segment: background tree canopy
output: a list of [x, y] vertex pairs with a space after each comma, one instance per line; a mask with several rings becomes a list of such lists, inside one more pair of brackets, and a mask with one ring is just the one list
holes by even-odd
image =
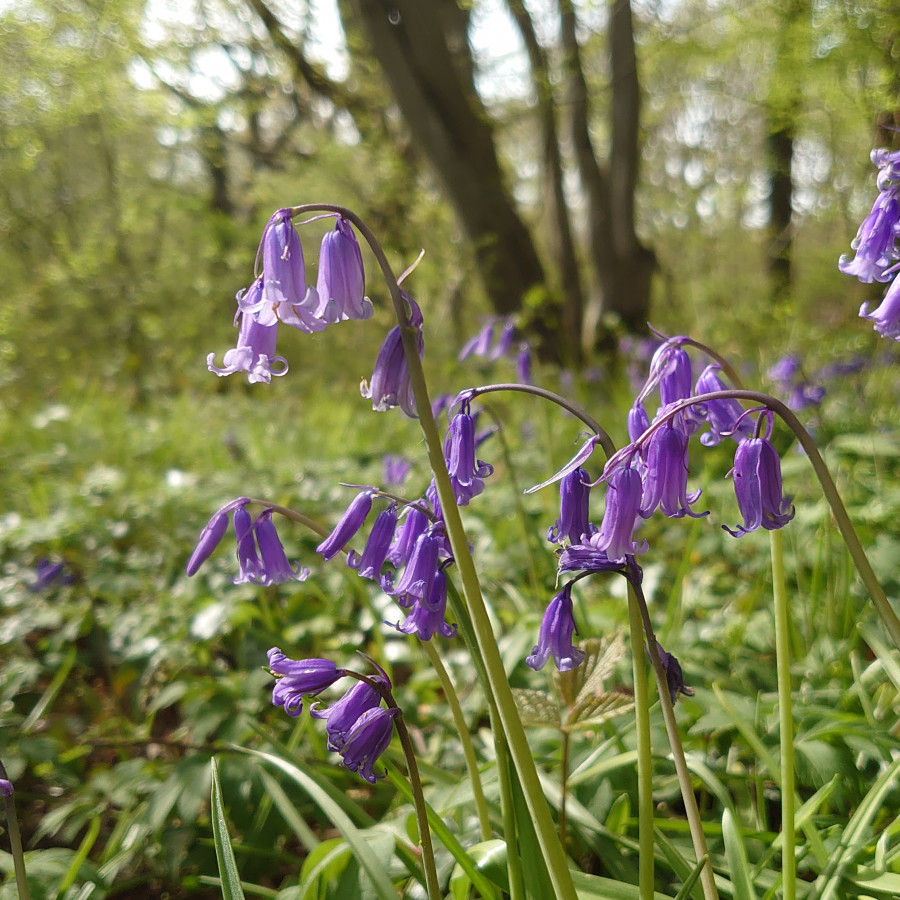
[[249, 282], [248, 250], [271, 209], [316, 198], [348, 202], [374, 221], [388, 247], [405, 263], [426, 248], [417, 288], [460, 324], [490, 310], [515, 316], [548, 358], [576, 366], [617, 333], [653, 322], [716, 337], [751, 327], [761, 307], [777, 317], [803, 308], [823, 328], [845, 321], [854, 309], [831, 265], [848, 243], [871, 183], [866, 154], [874, 138], [890, 145], [898, 111], [897, 28], [890, 4], [750, 1], [736, 6], [711, 2], [637, 3], [372, 0], [296, 3], [283, 10], [259, 0], [140, 4], [36, 0], [6, 7], [1, 14], [0, 254], [7, 296], [0, 317], [0, 381], [22, 393], [58, 390], [62, 382], [128, 383], [137, 394], [203, 377], [202, 354], [229, 342], [225, 315], [235, 289]]

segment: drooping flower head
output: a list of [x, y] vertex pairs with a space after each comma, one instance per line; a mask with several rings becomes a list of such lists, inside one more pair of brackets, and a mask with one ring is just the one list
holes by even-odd
[[[247, 498], [241, 498], [225, 506], [224, 511], [234, 508], [233, 518], [240, 574], [234, 580], [235, 584], [250, 583], [267, 586], [293, 581], [303, 581], [309, 576], [309, 570], [298, 563], [291, 564], [287, 559], [272, 518], [273, 508], [264, 509], [255, 521], [246, 509]], [[189, 574], [193, 574], [212, 550], [209, 541], [221, 528], [220, 511], [206, 528], [211, 530], [211, 535], [205, 531], [189, 564]]]
[[255, 582], [264, 586], [268, 586], [293, 581], [306, 581], [310, 571], [298, 563], [291, 564], [287, 558], [273, 521], [273, 510], [269, 508], [262, 511], [254, 523], [254, 529], [260, 556], [261, 572]]
[[[317, 703], [310, 706], [310, 715], [314, 718], [325, 720], [328, 745], [329, 750], [338, 752], [342, 749], [347, 735], [359, 718], [367, 712], [380, 706], [382, 699], [381, 693], [368, 682], [358, 681], [338, 700], [324, 709]], [[372, 676], [370, 680], [389, 689], [392, 685], [383, 670], [379, 670], [379, 674]]]
[[374, 766], [378, 758], [388, 747], [393, 735], [393, 720], [401, 711], [396, 707], [388, 709], [379, 706], [364, 713], [359, 717], [344, 737], [340, 751], [342, 758], [342, 765], [351, 771], [357, 772], [363, 779], [373, 784], [385, 775], [375, 775]]
[[657, 643], [657, 650], [666, 678], [672, 705], [676, 703], [679, 693], [689, 697], [695, 695], [695, 690], [685, 684], [682, 668], [677, 658], [663, 649], [661, 645]]
[[707, 515], [709, 511], [695, 514], [690, 507], [700, 498], [701, 490], [688, 493], [687, 488], [688, 466], [688, 436], [670, 420], [653, 432], [648, 441], [646, 448], [642, 448], [642, 455], [646, 468], [643, 499], [640, 515], [647, 519], [659, 507], [669, 518], [679, 518], [686, 514], [695, 517]]
[[[272, 377], [280, 377], [288, 372], [288, 364], [284, 358], [276, 355], [277, 324], [261, 324], [255, 313], [242, 311], [239, 307], [235, 320], [235, 325], [240, 320], [239, 332], [236, 347], [225, 352], [222, 368], [214, 365], [215, 353], [207, 354], [207, 369], [220, 377], [240, 372], [246, 372], [250, 383], [270, 383]], [[252, 298], [261, 296], [262, 288], [262, 279], [257, 279], [247, 291], [248, 303], [254, 302]], [[238, 296], [239, 305], [245, 292], [240, 292]]]
[[459, 412], [453, 417], [444, 441], [443, 449], [457, 505], [466, 506], [472, 498], [482, 493], [484, 486], [483, 479], [493, 474], [493, 466], [475, 457], [476, 443], [475, 419], [470, 413], [469, 403], [464, 401]]
[[345, 671], [339, 668], [330, 660], [313, 658], [297, 660], [289, 659], [277, 648], [271, 648], [268, 652], [268, 668], [277, 679], [273, 692], [272, 704], [282, 706], [289, 715], [295, 718], [302, 713], [303, 696], [315, 695], [329, 687], [345, 675]]
[[588, 537], [597, 531], [597, 527], [589, 521], [590, 477], [584, 468], [579, 466], [565, 475], [560, 480], [560, 515], [555, 524], [548, 529], [547, 540], [553, 543], [581, 544]]
[[[403, 347], [400, 326], [394, 326], [389, 331], [379, 351], [370, 381], [363, 380], [360, 389], [363, 397], [372, 401], [374, 411], [382, 411], [399, 406], [409, 416], [413, 418], [417, 417], [414, 395], [409, 377], [408, 366]], [[409, 326], [416, 330], [417, 351], [420, 359], [424, 357], [423, 318], [419, 306], [406, 294], [401, 292], [410, 307]]]
[[723, 525], [724, 529], [737, 538], [761, 527], [768, 530], [775, 530], [787, 524], [794, 517], [794, 509], [789, 499], [783, 496], [780, 459], [770, 440], [773, 418], [771, 411], [765, 411], [760, 416], [759, 428], [765, 419], [765, 435], [746, 439], [738, 445], [732, 471], [738, 507], [745, 522], [733, 529]]
[[585, 659], [585, 653], [572, 645], [572, 636], [576, 631], [571, 593], [572, 582], [570, 580], [551, 601], [545, 612], [539, 633], [538, 642], [526, 660], [527, 665], [536, 670], [541, 669], [552, 655], [557, 669], [562, 672], [576, 668]]
[[373, 305], [365, 295], [365, 278], [361, 250], [355, 234], [349, 221], [342, 216], [338, 216], [335, 229], [324, 236], [320, 249], [317, 285], [318, 303], [317, 316], [330, 323], [351, 319], [367, 319], [373, 315]]
[[640, 513], [643, 495], [642, 477], [639, 469], [629, 464], [612, 468], [606, 476], [607, 485], [604, 516], [598, 533], [592, 536], [587, 543], [606, 553], [607, 557], [613, 561], [624, 561], [625, 556], [643, 552], [647, 549], [646, 541], [638, 545], [632, 537]]

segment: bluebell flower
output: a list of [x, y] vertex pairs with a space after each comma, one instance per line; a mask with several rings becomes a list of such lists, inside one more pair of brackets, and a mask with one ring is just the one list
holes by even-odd
[[377, 516], [362, 554], [358, 555], [354, 553], [348, 554], [348, 565], [352, 568], [356, 568], [360, 576], [378, 581], [381, 577], [381, 569], [386, 560], [395, 533], [397, 522], [396, 503], [391, 503], [388, 507], [380, 512]]
[[397, 567], [405, 565], [409, 560], [418, 539], [423, 532], [428, 528], [429, 522], [428, 516], [417, 506], [408, 506], [405, 518], [399, 528], [395, 533], [395, 538], [388, 552], [387, 560]]
[[879, 194], [870, 212], [863, 221], [851, 245], [856, 254], [851, 261], [846, 255], [841, 256], [838, 266], [841, 272], [855, 277], [863, 283], [886, 282], [893, 276], [891, 270], [899, 259], [896, 243], [900, 228], [900, 207], [898, 203], [898, 186], [886, 185]]
[[460, 411], [452, 420], [444, 441], [443, 450], [447, 463], [448, 471], [457, 504], [461, 506], [467, 505], [473, 497], [478, 496], [484, 489], [483, 479], [493, 474], [493, 466], [475, 457], [476, 439], [474, 416], [470, 415], [468, 403], [464, 403]]
[[884, 337], [890, 338], [896, 341], [900, 341], [900, 276], [897, 276], [888, 289], [880, 305], [871, 312], [868, 311], [869, 303], [863, 303], [860, 309], [859, 316], [873, 321], [875, 331]]
[[629, 464], [615, 467], [605, 477], [607, 481], [604, 516], [598, 533], [592, 536], [587, 543], [606, 553], [611, 561], [623, 561], [626, 555], [645, 552], [647, 545], [645, 541], [638, 545], [633, 539], [633, 534], [640, 512], [643, 494], [641, 471]]
[[416, 601], [429, 598], [436, 573], [439, 566], [439, 558], [445, 546], [443, 529], [430, 526], [417, 539], [406, 566], [396, 584], [390, 593], [401, 607], [408, 608]]
[[[287, 373], [288, 365], [284, 357], [275, 355], [277, 336], [277, 324], [264, 325], [259, 322], [255, 313], [239, 311], [240, 328], [236, 347], [225, 352], [221, 369], [214, 364], [215, 353], [207, 354], [207, 369], [221, 377], [240, 372], [246, 372], [250, 383], [270, 383], [272, 377], [280, 377]], [[261, 279], [256, 280], [250, 290], [261, 284]]]
[[531, 345], [526, 341], [520, 342], [516, 360], [516, 371], [519, 382], [525, 384], [532, 384], [532, 354]]
[[627, 428], [629, 436], [629, 440], [633, 443], [637, 441], [640, 437], [650, 426], [650, 420], [643, 403], [637, 399], [629, 410], [627, 421]]
[[411, 463], [403, 457], [395, 454], [386, 454], [383, 459], [383, 483], [388, 486], [402, 486], [409, 474], [412, 468]]
[[458, 630], [456, 625], [451, 625], [446, 622], [447, 586], [447, 578], [443, 566], [435, 574], [429, 596], [415, 601], [411, 610], [404, 622], [394, 626], [403, 634], [416, 634], [420, 640], [429, 641], [436, 633], [445, 638], [454, 638]]
[[317, 552], [321, 553], [325, 560], [330, 560], [340, 552], [362, 527], [370, 511], [373, 497], [377, 492], [374, 487], [367, 487], [354, 498], [328, 538], [321, 542], [317, 548]]
[[606, 572], [623, 572], [624, 566], [622, 560], [610, 560], [606, 552], [591, 544], [569, 545], [558, 552], [558, 568], [560, 572], [588, 572], [594, 574]]
[[237, 545], [237, 555], [239, 566], [239, 575], [233, 579], [235, 584], [249, 583], [258, 583], [262, 576], [262, 564], [258, 554], [253, 525], [253, 518], [243, 505], [234, 510], [233, 521]]
[[273, 691], [272, 705], [283, 706], [288, 715], [295, 717], [301, 715], [303, 696], [315, 695], [329, 687], [345, 675], [345, 671], [339, 668], [330, 660], [316, 658], [297, 660], [289, 659], [277, 648], [271, 648], [268, 652], [268, 668], [277, 679]]
[[[330, 750], [337, 752], [343, 748], [347, 735], [358, 720], [367, 712], [380, 706], [382, 699], [381, 693], [369, 684], [358, 680], [338, 701], [323, 709], [317, 703], [310, 706], [310, 716], [325, 720], [326, 724], [327, 745]], [[376, 676], [375, 680], [382, 681], [386, 687], [391, 686], [385, 677]]]
[[262, 259], [262, 290], [257, 302], [241, 304], [245, 312], [255, 312], [261, 325], [273, 325], [280, 322], [307, 333], [322, 331], [328, 323], [317, 317], [319, 302], [316, 289], [306, 284], [305, 265], [301, 243], [292, 222], [292, 210], [282, 209], [274, 213], [265, 227], [258, 254]]
[[306, 581], [310, 571], [298, 563], [292, 565], [287, 558], [272, 519], [273, 509], [264, 509], [253, 524], [260, 556], [261, 572], [254, 582], [264, 586], [276, 585], [290, 581]]
[[[361, 393], [364, 398], [371, 399], [374, 411], [382, 411], [399, 406], [407, 415], [413, 418], [417, 416], [414, 396], [409, 377], [408, 365], [403, 348], [400, 327], [395, 325], [388, 333], [379, 351], [370, 381], [363, 380], [361, 384]], [[421, 311], [415, 301], [404, 293], [403, 295], [410, 307], [409, 327], [415, 328], [418, 354], [420, 359], [424, 356], [424, 339], [422, 333], [423, 320]]]
[[66, 573], [64, 563], [53, 563], [46, 559], [42, 559], [37, 562], [35, 569], [35, 580], [28, 585], [28, 590], [33, 593], [39, 593], [55, 587], [73, 583], [75, 579], [71, 574]]
[[709, 511], [695, 514], [690, 507], [700, 498], [701, 490], [687, 493], [688, 461], [688, 437], [682, 430], [670, 421], [658, 428], [650, 437], [641, 454], [646, 467], [643, 504], [639, 515], [647, 519], [659, 507], [667, 517], [678, 518], [686, 514], [695, 517], [707, 515]]
[[572, 645], [572, 636], [576, 631], [571, 593], [572, 582], [568, 582], [548, 605], [540, 628], [538, 642], [526, 660], [527, 666], [540, 671], [552, 654], [556, 666], [559, 671], [568, 671], [575, 668], [583, 662], [586, 654]]
[[659, 359], [661, 369], [659, 385], [661, 404], [665, 406], [691, 396], [693, 383], [691, 360], [687, 352], [679, 346], [665, 344]]
[[0, 796], [5, 797], [13, 796], [14, 792], [14, 786], [10, 780], [0, 778]]
[[[715, 446], [726, 436], [730, 436], [737, 442], [751, 434], [752, 424], [743, 415], [743, 407], [735, 398], [706, 401], [703, 405], [709, 432], [702, 434], [699, 440], [706, 446]], [[697, 395], [726, 390], [726, 386], [717, 373], [721, 370], [721, 364], [715, 363], [706, 367], [697, 380], [695, 391]]]
[[[738, 506], [744, 520], [743, 524], [733, 529], [723, 525], [724, 529], [737, 538], [761, 527], [768, 530], [780, 529], [794, 517], [794, 510], [789, 498], [783, 497], [780, 457], [766, 436], [750, 438], [740, 443], [737, 448], [732, 472]], [[768, 424], [771, 429], [771, 413]]]
[[187, 565], [187, 575], [192, 577], [209, 557], [224, 537], [228, 527], [228, 512], [219, 510], [209, 521], [202, 532], [195, 549]]
[[458, 357], [458, 361], [463, 361], [470, 356], [475, 356], [487, 359], [490, 355], [493, 342], [493, 336], [496, 319], [489, 319], [478, 333], [465, 343], [459, 352]]
[[393, 733], [393, 720], [401, 711], [397, 708], [386, 709], [381, 706], [363, 713], [356, 721], [345, 737], [340, 752], [342, 756], [342, 765], [351, 771], [357, 772], [362, 778], [373, 784], [384, 775], [376, 775], [373, 768], [378, 758], [389, 746]]
[[365, 278], [361, 250], [355, 234], [349, 221], [339, 215], [334, 230], [324, 236], [320, 249], [317, 286], [319, 304], [317, 316], [330, 323], [350, 319], [369, 319], [373, 313], [373, 305], [365, 295]]
[[555, 524], [548, 529], [547, 540], [553, 543], [567, 542], [571, 544], [581, 544], [585, 538], [596, 532], [598, 528], [589, 521], [590, 479], [585, 469], [580, 466], [562, 477], [560, 481], [560, 515]]

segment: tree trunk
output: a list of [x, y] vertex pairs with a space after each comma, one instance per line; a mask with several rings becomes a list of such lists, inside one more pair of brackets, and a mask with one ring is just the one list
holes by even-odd
[[435, 169], [471, 243], [491, 303], [498, 314], [514, 313], [541, 300], [546, 291], [543, 269], [529, 233], [518, 214], [505, 184], [496, 154], [491, 125], [472, 82], [473, 66], [466, 37], [467, 15], [451, 0], [353, 0], [352, 9], [365, 31], [413, 137]]

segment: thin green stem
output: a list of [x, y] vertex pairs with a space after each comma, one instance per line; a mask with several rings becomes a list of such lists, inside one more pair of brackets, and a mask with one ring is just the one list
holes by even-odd
[[456, 690], [439, 654], [430, 640], [421, 643], [439, 679], [461, 742], [472, 789], [474, 801], [479, 820], [482, 841], [488, 841], [492, 835], [489, 811], [482, 784], [476, 755], [469, 727], [462, 710]]
[[[5, 798], [5, 809], [8, 833], [10, 840], [10, 848], [14, 863], [15, 876], [20, 900], [30, 900], [30, 892], [26, 874], [23, 845], [14, 803], [14, 796], [11, 794]], [[0, 778], [9, 781], [8, 776], [4, 766], [0, 761]]]
[[510, 900], [524, 900], [525, 896], [524, 881], [518, 839], [518, 831], [510, 765], [510, 757], [503, 729], [499, 725], [499, 715], [492, 703], [491, 720], [493, 724], [492, 730], [497, 761], [501, 806], [504, 830], [504, 838], [507, 848], [507, 868], [510, 885]]
[[779, 702], [782, 834], [782, 872], [783, 900], [796, 900], [795, 818], [795, 792], [791, 668], [790, 623], [783, 557], [783, 536], [781, 530], [771, 530], [770, 534], [773, 582], [777, 678]]
[[684, 805], [695, 853], [697, 860], [707, 859], [701, 871], [700, 878], [705, 900], [719, 900], [712, 868], [708, 861], [708, 849], [689, 771], [683, 749], [665, 672], [659, 653], [657, 642], [640, 582], [635, 576], [629, 579], [639, 610], [651, 663], [654, 673], [665, 725]]
[[649, 710], [650, 704], [640, 608], [633, 588], [629, 580], [628, 601], [630, 635], [632, 651], [635, 723], [636, 727], [638, 790], [639, 870], [639, 887], [641, 900], [653, 900], [655, 875], [654, 864], [654, 828], [652, 753]]
[[409, 324], [409, 310], [392, 269], [380, 244], [366, 224], [350, 210], [329, 204], [312, 204], [295, 208], [294, 213], [319, 210], [338, 213], [352, 222], [369, 245], [384, 276], [396, 313], [411, 385], [432, 471], [443, 512], [447, 533], [463, 587], [462, 596], [471, 619], [479, 651], [490, 683], [485, 686], [486, 693], [492, 692], [496, 703], [499, 724], [504, 731], [554, 889], [557, 900], [577, 900], [565, 853], [560, 843], [517, 708], [493, 631], [443, 455], [442, 442], [431, 408], [426, 381], [417, 346], [417, 330]]
[[[442, 900], [436, 868], [434, 853], [425, 800], [413, 746], [403, 718], [402, 709], [393, 721], [405, 756], [410, 786], [412, 791], [422, 853], [422, 857], [429, 900]], [[400, 710], [389, 689], [382, 689], [390, 707]]]
[[566, 809], [567, 793], [570, 759], [570, 733], [567, 727], [562, 730], [561, 747], [560, 784], [560, 803], [558, 813], [558, 830], [561, 844], [565, 847], [567, 842], [567, 818]]

